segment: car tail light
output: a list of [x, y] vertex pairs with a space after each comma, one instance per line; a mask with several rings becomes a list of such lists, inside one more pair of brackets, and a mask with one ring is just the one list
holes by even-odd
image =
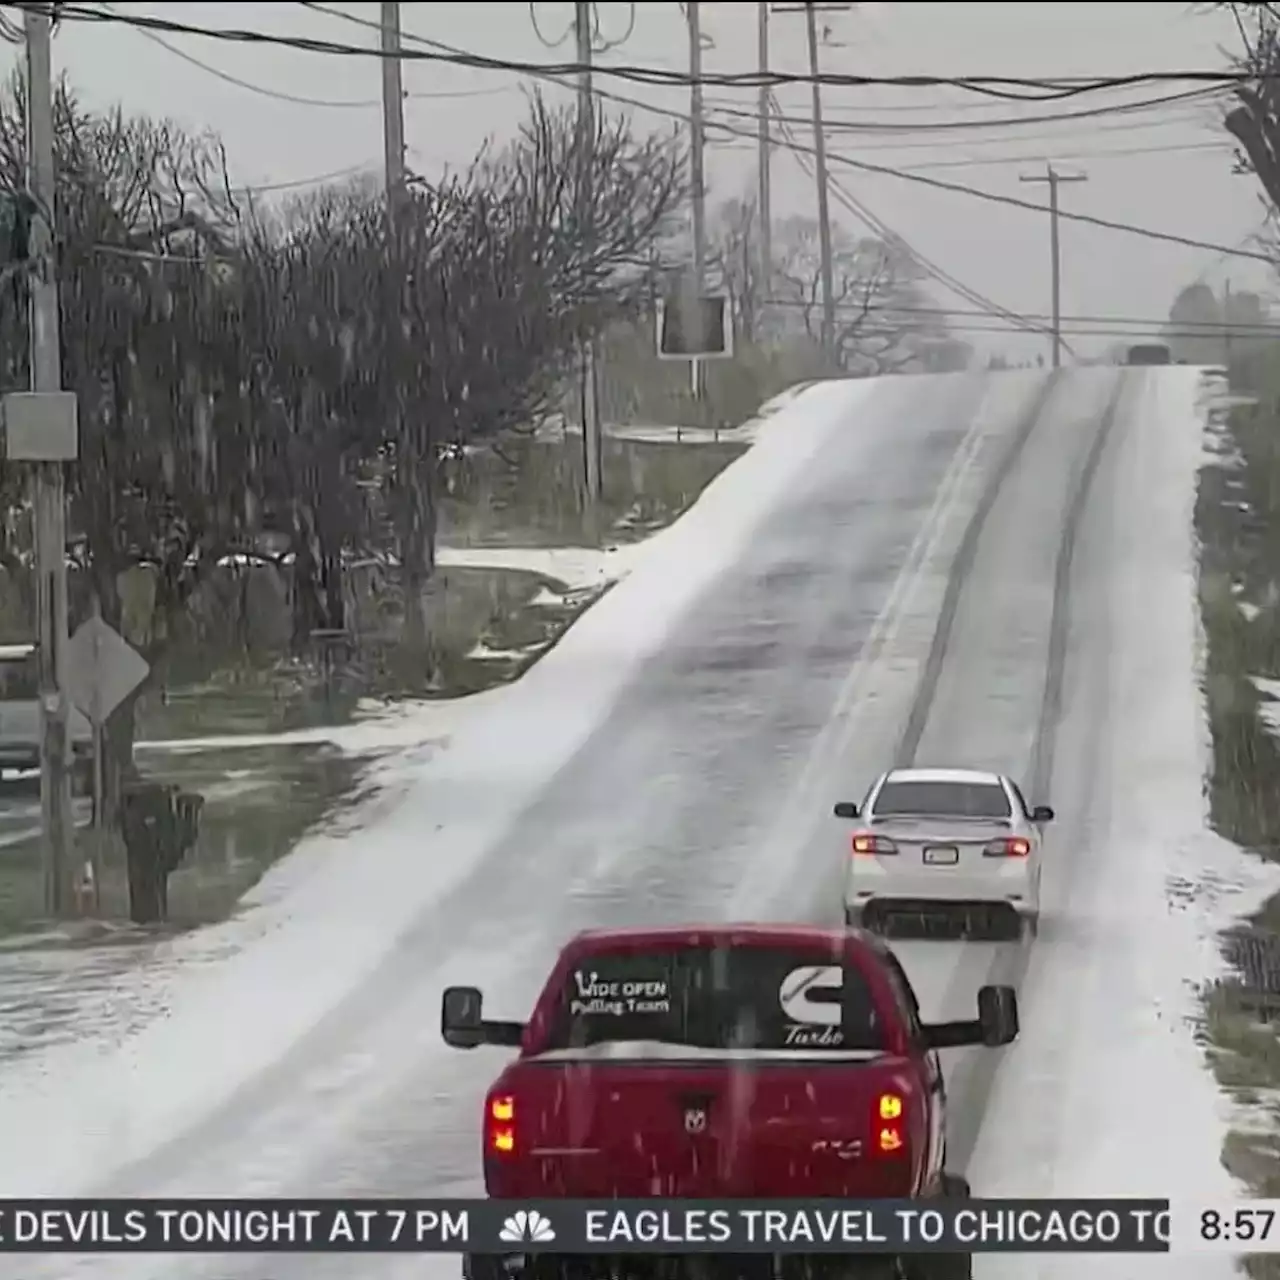
[[853, 835], [851, 842], [851, 847], [853, 855], [861, 855], [872, 856], [897, 854], [898, 850], [896, 844], [886, 837], [869, 832], [861, 832]]
[[485, 1127], [485, 1154], [508, 1156], [516, 1153], [515, 1099], [509, 1095], [491, 1095], [486, 1102]]
[[873, 1118], [874, 1150], [879, 1155], [900, 1155], [906, 1152], [907, 1144], [905, 1105], [903, 1097], [896, 1093], [885, 1093], [878, 1096]]
[[1031, 843], [1024, 837], [1003, 837], [989, 843], [984, 850], [984, 855], [990, 857], [1006, 857], [1021, 858], [1029, 856], [1031, 849]]

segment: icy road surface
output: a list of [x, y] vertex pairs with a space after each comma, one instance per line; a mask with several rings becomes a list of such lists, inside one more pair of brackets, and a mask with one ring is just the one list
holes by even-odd
[[[969, 1168], [979, 1194], [1231, 1194], [1217, 1163], [1216, 1093], [1189, 1045], [1182, 984], [1210, 966], [1194, 904], [1172, 911], [1165, 878], [1231, 854], [1204, 835], [1199, 796], [1203, 727], [1197, 712], [1190, 500], [1200, 449], [1195, 370], [1078, 369], [1055, 375], [953, 376], [820, 385], [771, 418], [756, 447], [514, 691], [420, 768], [408, 800], [363, 835], [361, 855], [320, 867], [257, 946], [176, 992], [172, 1018], [93, 1061], [51, 1060], [0, 1095], [5, 1193], [92, 1190], [139, 1194], [463, 1194], [476, 1191], [478, 1102], [502, 1052], [449, 1053], [437, 1041], [439, 989], [452, 980], [484, 986], [494, 1016], [522, 1016], [562, 938], [579, 927], [703, 917], [837, 917], [846, 831], [829, 814], [891, 760], [962, 761], [1011, 770], [1060, 812], [1047, 853], [1045, 921], [1035, 945], [901, 944], [928, 1015], [965, 1016], [984, 980], [1022, 984], [1024, 1038], [1007, 1053], [949, 1054], [952, 1164]], [[354, 1274], [351, 1258], [57, 1260], [24, 1269], [29, 1277], [91, 1273], [95, 1280], [334, 1280]], [[364, 1259], [360, 1277], [457, 1275], [456, 1259]], [[1178, 1260], [1162, 1259], [1124, 1274], [1181, 1275]], [[1017, 1275], [1047, 1271], [1037, 1259], [1017, 1258]], [[1194, 1275], [1215, 1277], [1213, 1260], [1199, 1258]], [[1121, 1071], [1126, 1089], [1106, 1088], [1107, 1071]]]

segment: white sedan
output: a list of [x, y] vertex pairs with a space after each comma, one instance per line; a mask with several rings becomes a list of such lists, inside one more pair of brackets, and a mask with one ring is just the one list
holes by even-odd
[[877, 930], [896, 917], [961, 919], [963, 932], [974, 932], [976, 921], [1008, 938], [1035, 932], [1039, 916], [1043, 827], [1054, 819], [1053, 809], [1044, 805], [1029, 807], [1015, 782], [1001, 774], [977, 770], [906, 768], [887, 771], [873, 784], [861, 806], [845, 801], [834, 806], [835, 817], [858, 822], [850, 836], [844, 898], [846, 923]]

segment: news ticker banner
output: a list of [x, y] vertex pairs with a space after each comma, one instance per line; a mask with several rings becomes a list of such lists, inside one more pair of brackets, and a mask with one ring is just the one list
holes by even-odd
[[0, 1253], [559, 1253], [568, 1254], [691, 1253], [995, 1253], [1280, 1253], [1280, 1201], [1174, 1204], [1164, 1200], [723, 1200], [265, 1200], [0, 1200]]
[[1168, 1200], [538, 1200], [170, 1200], [0, 1200], [0, 1253], [500, 1253], [505, 1254], [758, 1253], [1093, 1253], [1280, 1252], [1280, 1201], [1171, 1205]]

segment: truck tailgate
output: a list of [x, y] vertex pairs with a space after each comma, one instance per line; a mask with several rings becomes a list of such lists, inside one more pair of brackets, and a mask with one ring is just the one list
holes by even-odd
[[[882, 1092], [896, 1092], [904, 1099], [906, 1115], [918, 1114], [920, 1100], [909, 1100], [912, 1077], [903, 1060], [869, 1052], [781, 1051], [776, 1053], [690, 1052], [663, 1046], [667, 1056], [632, 1060], [601, 1060], [589, 1050], [547, 1054], [522, 1062], [509, 1081], [515, 1111], [518, 1149], [513, 1158], [488, 1162], [489, 1193], [517, 1197], [712, 1197], [847, 1196], [909, 1194], [911, 1179], [909, 1152], [883, 1154], [874, 1146], [876, 1109]], [[886, 1188], [900, 1179], [901, 1191]]]

